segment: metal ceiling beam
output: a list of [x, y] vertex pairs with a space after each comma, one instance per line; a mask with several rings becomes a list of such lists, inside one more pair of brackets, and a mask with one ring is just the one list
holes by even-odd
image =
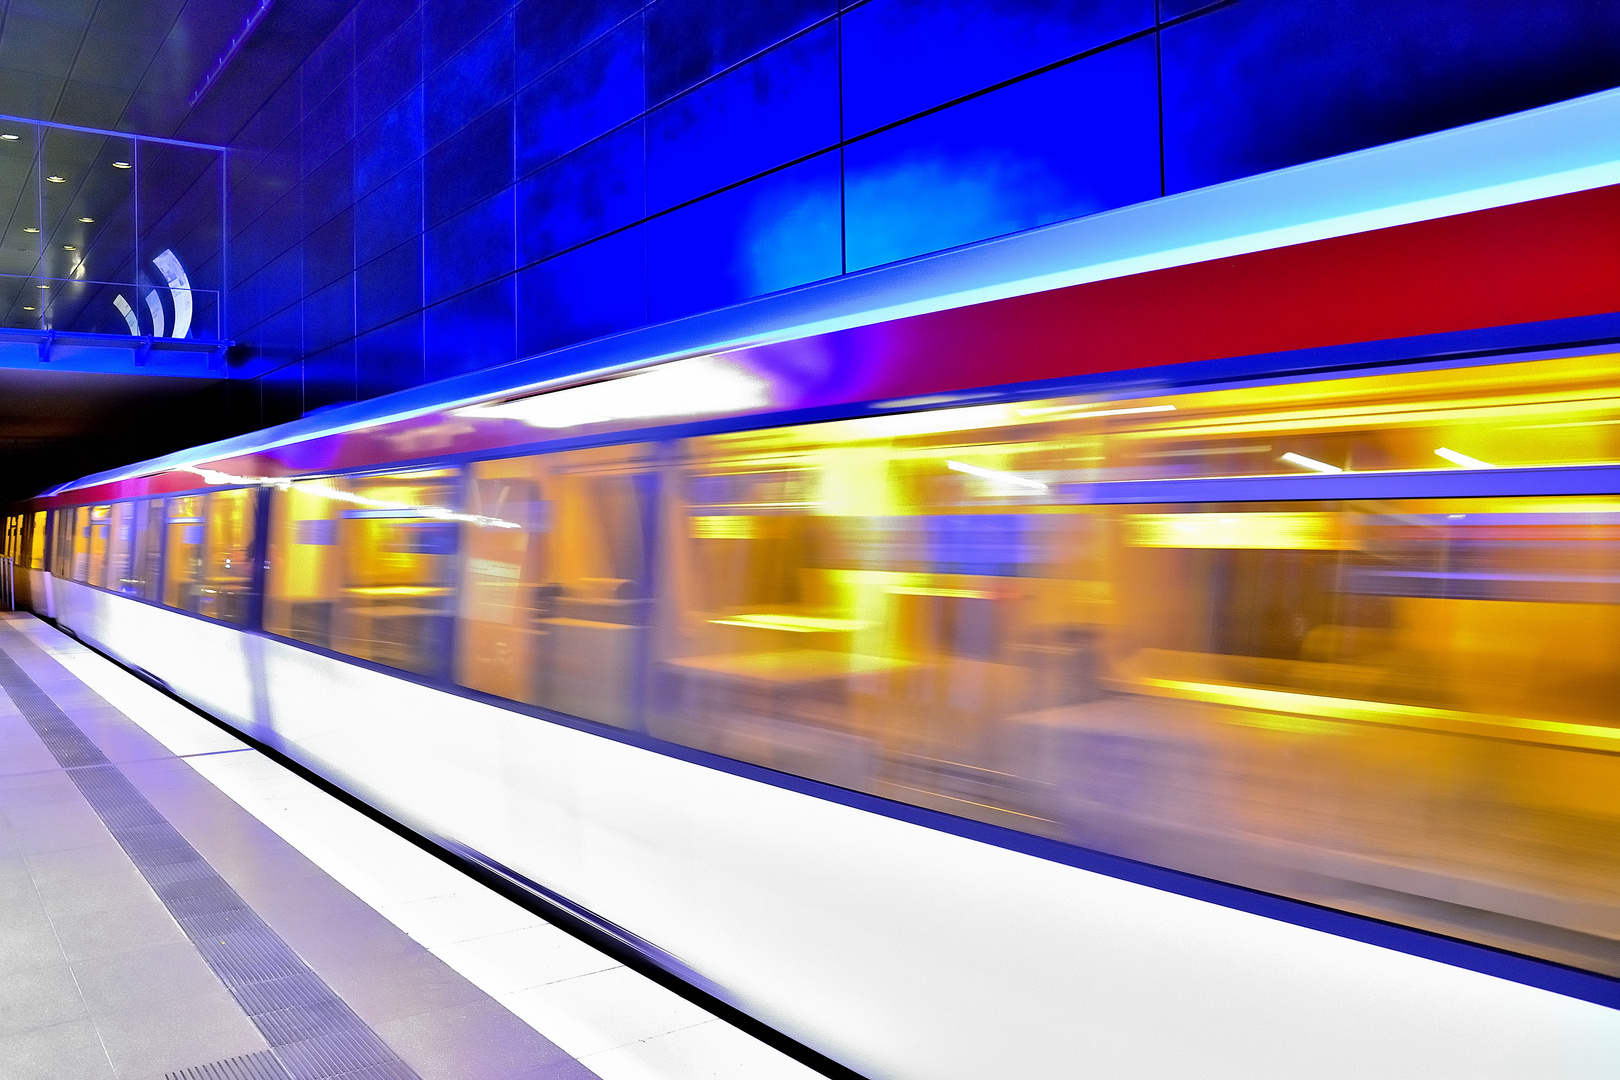
[[122, 335], [0, 328], [0, 369], [86, 372], [145, 376], [220, 379], [230, 377], [224, 356], [232, 341], [198, 339], [168, 339]]

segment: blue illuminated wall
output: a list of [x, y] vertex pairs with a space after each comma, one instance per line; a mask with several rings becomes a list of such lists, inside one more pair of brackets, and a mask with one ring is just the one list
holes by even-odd
[[1620, 4], [1602, 0], [960, 0], [429, 0], [365, 0], [315, 52], [238, 137], [232, 177], [231, 327], [246, 363], [264, 371], [255, 402], [264, 423], [912, 256], [1580, 95], [1620, 83]]

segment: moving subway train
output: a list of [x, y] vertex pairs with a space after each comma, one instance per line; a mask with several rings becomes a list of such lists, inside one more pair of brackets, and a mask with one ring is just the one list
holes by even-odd
[[68, 485], [13, 514], [6, 534], [33, 609], [432, 838], [612, 929], [665, 966], [820, 1052], [870, 1077], [1093, 1076], [1600, 1076], [1620, 1055], [1620, 351], [1614, 347], [1620, 188], [1585, 190], [966, 304], [668, 355], [632, 334], [618, 345], [657, 361], [550, 384], [504, 369], [383, 406], [360, 406]]

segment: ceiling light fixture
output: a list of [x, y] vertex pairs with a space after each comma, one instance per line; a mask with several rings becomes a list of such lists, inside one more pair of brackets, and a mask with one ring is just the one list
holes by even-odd
[[24, 227], [23, 231], [26, 233], [34, 234], [40, 231], [37, 227]]
[[93, 218], [81, 216], [78, 219], [79, 222], [84, 223], [91, 223], [95, 220]]
[[71, 245], [63, 245], [63, 249], [67, 251], [73, 251], [77, 250], [75, 246]]
[[126, 161], [115, 161], [111, 163], [114, 168], [125, 169], [133, 168], [132, 167], [131, 163]]
[[13, 133], [0, 133], [0, 140], [11, 141], [15, 141], [19, 139], [19, 136]]
[[32, 306], [24, 306], [22, 310], [29, 311], [33, 311], [37, 309]]
[[57, 183], [63, 183], [67, 180], [65, 177], [58, 175], [50, 175], [46, 177], [48, 182]]
[[36, 287], [42, 290], [48, 290], [51, 286], [48, 284], [41, 283]]

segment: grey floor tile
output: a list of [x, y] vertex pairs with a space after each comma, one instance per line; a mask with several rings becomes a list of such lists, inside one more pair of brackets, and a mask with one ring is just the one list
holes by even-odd
[[148, 947], [75, 962], [71, 966], [88, 1010], [93, 1014], [122, 1011], [144, 1002], [165, 1001], [186, 998], [221, 988], [221, 984], [190, 941]]
[[116, 1075], [94, 1024], [88, 1018], [0, 1038], [0, 1080], [115, 1080]]
[[88, 821], [74, 818], [52, 826], [32, 827], [16, 832], [17, 847], [26, 855], [41, 854], [103, 845], [111, 841], [110, 834], [98, 817]]
[[82, 797], [68, 775], [55, 766], [54, 762], [50, 769], [20, 772], [12, 775], [0, 776], [0, 810], [13, 806], [53, 798], [68, 798], [82, 801]]
[[57, 964], [64, 961], [64, 956], [53, 926], [43, 913], [31, 914], [25, 909], [14, 908], [7, 911], [4, 919], [0, 921], [0, 978], [10, 978], [12, 973]]
[[347, 1002], [364, 1021], [373, 1026], [427, 1012], [490, 1001], [490, 998], [425, 950], [419, 949], [384, 963], [350, 960], [323, 963], [311, 961], [311, 965], [333, 990]]
[[99, 827], [105, 832], [105, 826], [100, 817], [87, 803], [81, 801], [76, 804], [67, 800], [56, 801], [9, 807], [5, 812], [7, 822], [12, 832], [20, 834], [43, 831], [64, 827], [91, 826]]
[[133, 864], [118, 844], [109, 835], [103, 843], [81, 848], [30, 854], [27, 859], [31, 874], [37, 884], [44, 886], [55, 882], [80, 880], [88, 874], [119, 872], [134, 869]]
[[417, 1070], [423, 1080], [462, 1080], [470, 1076], [482, 1080], [518, 1080], [532, 1075], [536, 1069], [569, 1059], [567, 1055], [498, 1003], [486, 1001], [413, 1015], [375, 1026], [376, 1033]]
[[194, 995], [188, 998], [139, 1005], [115, 1012], [94, 1015], [93, 1021], [115, 1070], [120, 1077], [144, 1077], [267, 1049], [264, 1039], [231, 998], [221, 989], [217, 993]]
[[20, 854], [0, 854], [0, 912], [4, 912], [8, 903], [15, 897], [25, 898], [35, 896], [35, 884], [26, 861]]
[[66, 956], [70, 962], [187, 940], [184, 933], [155, 894], [148, 893], [144, 899], [104, 910], [56, 918], [52, 920]]
[[55, 965], [10, 973], [0, 980], [0, 1038], [87, 1017], [88, 1013], [73, 974], [66, 964]]
[[28, 739], [19, 736], [0, 739], [0, 771], [7, 775], [55, 769], [59, 763], [31, 732]]
[[34, 884], [43, 907], [54, 918], [63, 918], [106, 910], [128, 904], [133, 898], [149, 895], [152, 890], [137, 869], [126, 863], [125, 867], [101, 867], [72, 876], [56, 875]]

